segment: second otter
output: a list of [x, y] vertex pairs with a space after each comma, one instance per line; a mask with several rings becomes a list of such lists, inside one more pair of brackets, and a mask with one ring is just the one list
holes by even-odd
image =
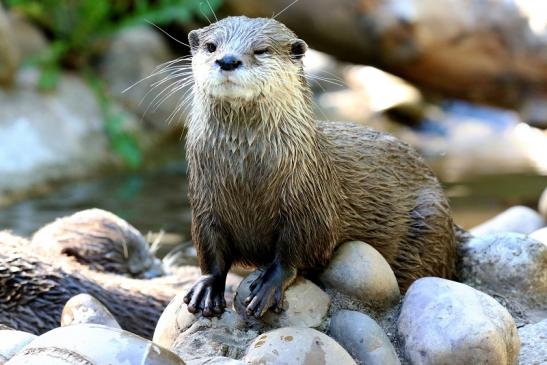
[[263, 18], [229, 17], [189, 34], [194, 82], [192, 110], [187, 137], [193, 239], [197, 249], [203, 275], [184, 298], [190, 312], [211, 316], [221, 313], [225, 307], [223, 295], [226, 275], [232, 264], [241, 263], [262, 267], [262, 273], [251, 286], [251, 294], [246, 300], [248, 314], [260, 318], [268, 309], [281, 310], [283, 292], [295, 278], [298, 270], [320, 268], [328, 263], [336, 247], [344, 241], [361, 240], [373, 245], [390, 263], [403, 290], [419, 277], [428, 276], [452, 277], [455, 271], [456, 251], [455, 228], [441, 186], [429, 168], [412, 148], [389, 135], [348, 123], [316, 122], [312, 114], [311, 93], [303, 73], [302, 58], [307, 48], [306, 44], [284, 25], [272, 19]]

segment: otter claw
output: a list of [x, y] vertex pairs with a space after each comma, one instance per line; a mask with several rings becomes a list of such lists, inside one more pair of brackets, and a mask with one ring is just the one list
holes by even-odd
[[226, 305], [224, 297], [224, 281], [211, 275], [205, 275], [200, 278], [193, 286], [182, 300], [187, 304], [187, 308], [190, 313], [198, 314], [201, 310], [203, 317], [210, 317], [222, 314]]

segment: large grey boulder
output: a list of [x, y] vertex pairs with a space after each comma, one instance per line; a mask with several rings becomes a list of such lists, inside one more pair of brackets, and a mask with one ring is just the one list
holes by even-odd
[[547, 245], [534, 239], [522, 234], [506, 232], [475, 237], [465, 243], [461, 250], [462, 262], [461, 279], [470, 285], [481, 288], [487, 288], [492, 291], [507, 297], [514, 298], [521, 302], [536, 306], [547, 307]]
[[[156, 30], [148, 26], [142, 26], [124, 29], [115, 36], [108, 49], [101, 63], [102, 74], [114, 97], [126, 107], [152, 127], [161, 130], [165, 130], [175, 127], [186, 119], [187, 109], [182, 108], [178, 109], [181, 99], [189, 89], [189, 85], [171, 94], [169, 93], [176, 88], [175, 83], [190, 76], [188, 69], [177, 72], [176, 67], [189, 67], [189, 60], [166, 64], [165, 63], [177, 59], [169, 48], [163, 36]], [[176, 110], [180, 110], [172, 119], [171, 116]], [[175, 78], [167, 80], [168, 75]], [[165, 101], [161, 102], [165, 97]]]
[[394, 348], [383, 329], [373, 319], [366, 315], [356, 311], [340, 310], [332, 317], [329, 331], [329, 335], [345, 348], [356, 360], [363, 364], [370, 365], [400, 365], [400, 361]]
[[457, 365], [482, 364], [511, 365], [517, 364], [520, 344], [515, 324], [508, 311], [495, 300], [487, 295], [466, 285], [443, 279], [430, 277], [419, 279], [411, 285], [405, 296], [398, 323], [398, 332], [404, 343], [404, 350], [411, 364], [429, 365], [446, 364]]
[[102, 112], [93, 92], [82, 80], [73, 75], [62, 75], [55, 93], [43, 94], [37, 91], [38, 72], [34, 70], [26, 70], [19, 74], [16, 88], [5, 90], [0, 89], [0, 177], [0, 202], [4, 192], [17, 190], [25, 191], [56, 179], [82, 176], [110, 161], [108, 141], [103, 130]]
[[321, 274], [320, 279], [327, 287], [332, 288], [351, 297], [380, 309], [388, 308], [397, 303], [400, 298], [400, 293], [397, 281], [391, 268], [385, 259], [378, 251], [368, 244], [358, 241], [351, 241], [343, 244], [336, 250], [332, 259], [325, 271]]

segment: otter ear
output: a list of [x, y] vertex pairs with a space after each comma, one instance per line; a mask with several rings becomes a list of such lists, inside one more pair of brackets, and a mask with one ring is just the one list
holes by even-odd
[[291, 48], [291, 55], [293, 59], [302, 59], [305, 54], [308, 48], [307, 44], [302, 40], [298, 39], [292, 43]]
[[189, 32], [188, 36], [189, 44], [191, 48], [192, 53], [193, 53], [198, 49], [200, 40], [200, 35], [198, 30], [193, 30]]

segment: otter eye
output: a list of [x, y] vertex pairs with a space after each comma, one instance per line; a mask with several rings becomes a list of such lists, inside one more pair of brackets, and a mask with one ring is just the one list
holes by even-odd
[[254, 55], [263, 55], [269, 52], [270, 51], [266, 48], [262, 49], [258, 49], [254, 51]]
[[211, 42], [207, 43], [206, 42], [205, 46], [208, 52], [212, 53], [216, 51], [217, 47], [214, 43], [209, 43]]

